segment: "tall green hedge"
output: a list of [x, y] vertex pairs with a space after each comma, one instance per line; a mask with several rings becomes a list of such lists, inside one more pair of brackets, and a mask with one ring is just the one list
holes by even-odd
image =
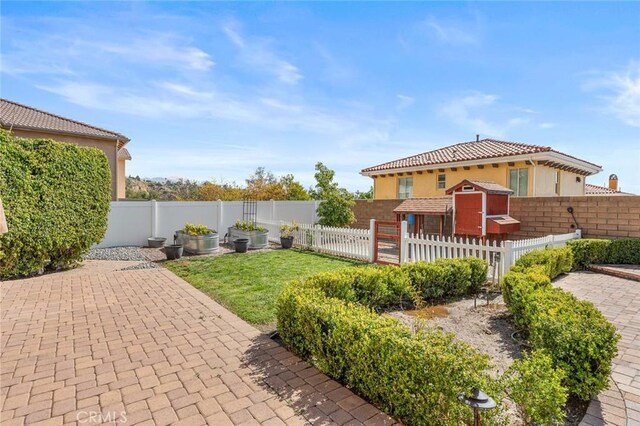
[[78, 262], [89, 248], [103, 238], [106, 229], [111, 187], [111, 174], [106, 156], [101, 150], [48, 140], [15, 138], [5, 131], [0, 130], [0, 194], [4, 207], [9, 229], [8, 233], [0, 236], [0, 278], [6, 278], [30, 275], [42, 269], [57, 269]]

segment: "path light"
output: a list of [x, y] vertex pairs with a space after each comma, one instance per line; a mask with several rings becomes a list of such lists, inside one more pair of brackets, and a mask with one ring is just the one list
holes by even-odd
[[472, 388], [472, 395], [467, 396], [463, 393], [458, 394], [458, 399], [467, 405], [473, 408], [474, 412], [474, 426], [480, 426], [481, 424], [480, 410], [496, 408], [496, 403], [493, 399], [478, 388]]

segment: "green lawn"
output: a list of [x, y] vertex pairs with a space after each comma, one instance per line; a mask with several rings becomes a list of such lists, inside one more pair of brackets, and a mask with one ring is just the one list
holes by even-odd
[[275, 324], [276, 316], [276, 301], [284, 285], [290, 281], [324, 271], [329, 271], [356, 265], [363, 265], [363, 263], [314, 253], [294, 250], [274, 250], [240, 254], [233, 253], [214, 257], [206, 257], [166, 262], [163, 265], [185, 280], [229, 309], [245, 320], [264, 329]]

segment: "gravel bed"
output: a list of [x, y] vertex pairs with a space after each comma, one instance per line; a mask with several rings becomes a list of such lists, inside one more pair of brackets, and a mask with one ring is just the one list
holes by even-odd
[[133, 270], [148, 269], [159, 268], [160, 266], [153, 262], [147, 261], [146, 262], [142, 262], [138, 264], [134, 265], [125, 268], [119, 269], [122, 271]]
[[149, 261], [138, 247], [113, 247], [109, 248], [91, 249], [84, 259], [87, 260], [101, 260], [124, 261]]

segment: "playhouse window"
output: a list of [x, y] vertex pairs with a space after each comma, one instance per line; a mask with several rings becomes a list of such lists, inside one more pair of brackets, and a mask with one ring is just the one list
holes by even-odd
[[446, 189], [446, 175], [444, 174], [438, 174], [437, 177], [437, 188], [440, 189]]
[[509, 188], [514, 191], [514, 196], [528, 196], [528, 168], [519, 168], [517, 169], [509, 169]]
[[400, 178], [398, 181], [398, 198], [401, 199], [411, 198], [412, 196], [413, 182], [413, 178], [409, 177], [410, 178]]

